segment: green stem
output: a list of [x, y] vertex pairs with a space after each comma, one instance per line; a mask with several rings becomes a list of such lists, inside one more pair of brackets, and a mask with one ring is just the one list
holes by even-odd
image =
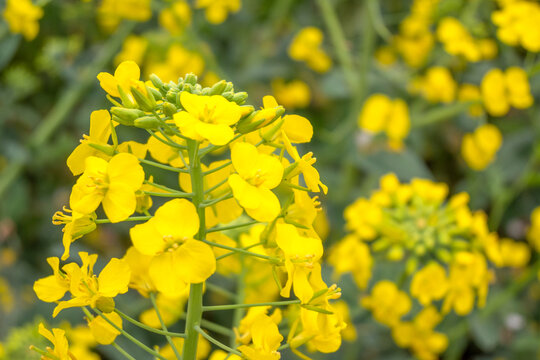
[[[165, 139], [161, 138], [155, 134], [152, 130], [147, 130], [147, 131], [150, 135], [158, 140], [163, 143], [171, 147], [181, 150], [185, 150], [186, 148], [186, 147]], [[165, 135], [163, 132], [162, 134], [165, 136]]]
[[232, 161], [227, 161], [227, 162], [215, 168], [213, 168], [204, 172], [203, 173], [204, 176], [211, 174], [227, 167], [228, 165], [229, 167], [232, 163]]
[[[67, 118], [79, 101], [96, 80], [96, 76], [111, 60], [117, 53], [126, 37], [130, 34], [136, 24], [132, 22], [125, 22], [118, 30], [103, 46], [101, 51], [91, 64], [86, 68], [81, 71], [81, 77], [68, 86], [59, 98], [60, 99], [54, 106], [30, 137], [28, 144], [31, 148], [37, 150], [42, 148], [45, 143], [66, 118]], [[10, 163], [0, 176], [0, 197], [17, 178], [28, 161], [32, 157], [28, 157]]]
[[119, 327], [115, 324], [105, 315], [99, 310], [95, 308], [93, 310], [112, 326], [114, 328], [118, 331], [129, 340], [139, 347], [153, 356], [154, 356], [162, 360], [167, 360], [167, 359], [157, 352], [147, 346], [141, 342], [121, 328]]
[[129, 360], [136, 360], [135, 358], [128, 353], [121, 347], [115, 342], [114, 341], [111, 345], [126, 358]]
[[117, 309], [113, 310], [120, 316], [129, 322], [137, 326], [150, 332], [156, 333], [156, 334], [168, 336], [172, 337], [176, 337], [185, 338], [185, 334], [166, 331], [156, 329], [136, 320], [124, 313]]
[[177, 190], [170, 188], [166, 186], [154, 183], [147, 180], [145, 180], [144, 183], [145, 184], [149, 185], [153, 187], [155, 187], [168, 192], [177, 192]]
[[[264, 245], [266, 243], [264, 242], [261, 242], [253, 244], [247, 246], [240, 249], [246, 250], [250, 250], [249, 249], [260, 245]], [[236, 253], [235, 251], [231, 251], [231, 252], [216, 257], [216, 261], [218, 261], [222, 259], [232, 255]]]
[[[155, 295], [155, 293], [150, 293], [150, 298], [155, 311], [158, 319], [160, 323], [163, 330], [163, 331], [168, 332], [168, 330], [162, 318], [156, 302]], [[178, 360], [181, 360], [182, 358], [171, 337], [167, 335], [165, 335], [165, 336], [175, 355]]]
[[289, 300], [287, 301], [267, 302], [263, 303], [243, 304], [218, 305], [212, 306], [203, 306], [203, 311], [214, 311], [229, 310], [241, 308], [246, 308], [264, 306], [285, 306], [293, 304], [300, 304], [302, 300]]
[[[196, 356], [198, 343], [198, 334], [196, 328], [201, 323], [203, 308], [202, 300], [203, 294], [203, 282], [196, 284], [191, 284], [186, 318], [185, 332], [187, 337], [184, 343], [183, 354], [183, 360], [196, 360]], [[204, 186], [202, 169], [199, 154], [199, 145], [197, 141], [191, 140], [187, 141], [190, 164], [190, 173], [193, 195], [193, 202], [197, 210], [199, 218], [199, 232], [197, 236], [198, 240], [204, 241], [206, 233], [205, 216], [205, 209], [200, 205], [204, 199]]]
[[343, 69], [345, 79], [351, 92], [356, 94], [357, 88], [357, 83], [356, 74], [353, 67], [353, 63], [351, 55], [347, 47], [347, 42], [334, 7], [329, 0], [317, 0], [317, 2], [321, 11], [320, 12], [327, 27], [339, 61]]
[[[132, 216], [134, 217], [130, 217], [122, 221], [144, 221], [148, 220], [153, 217], [151, 216]], [[112, 222], [108, 219], [97, 219], [94, 221], [96, 224], [100, 224], [108, 223]]]
[[235, 355], [242, 356], [240, 352], [225, 345], [213, 338], [204, 332], [205, 331], [199, 327], [201, 326], [195, 325], [195, 330], [210, 342], [224, 350], [230, 353], [237, 354]]
[[139, 158], [139, 162], [158, 168], [159, 168], [170, 171], [182, 173], [189, 173], [189, 170], [187, 169], [182, 168], [178, 168], [166, 165], [149, 160], [147, 160]]
[[199, 206], [203, 208], [209, 207], [214, 205], [222, 201], [227, 200], [233, 197], [233, 195], [234, 194], [230, 193], [219, 198], [204, 202], [202, 202]]
[[227, 336], [234, 336], [234, 331], [221, 325], [212, 322], [202, 318], [201, 322], [201, 326], [211, 331], [213, 331], [222, 335]]
[[144, 194], [152, 196], [163, 197], [185, 198], [189, 198], [195, 195], [193, 193], [175, 192], [168, 193], [156, 192], [144, 191]]
[[379, 2], [378, 0], [367, 0], [367, 7], [372, 20], [375, 31], [387, 42], [392, 42], [392, 34], [385, 25], [381, 12]]
[[231, 246], [224, 245], [206, 240], [201, 240], [205, 243], [214, 247], [216, 247], [236, 252], [260, 258], [273, 262], [277, 263], [281, 263], [281, 260], [279, 258], [260, 254], [248, 251], [241, 248], [229, 247]]
[[245, 227], [257, 224], [259, 223], [259, 222], [255, 220], [249, 222], [238, 224], [224, 226], [211, 228], [207, 230], [207, 233], [217, 232], [221, 232], [227, 230], [235, 229], [243, 227]]
[[469, 107], [475, 103], [471, 101], [472, 102], [457, 102], [453, 104], [436, 108], [424, 114], [416, 114], [412, 116], [411, 123], [412, 127], [415, 128], [426, 126], [445, 121], [458, 115], [469, 109]]

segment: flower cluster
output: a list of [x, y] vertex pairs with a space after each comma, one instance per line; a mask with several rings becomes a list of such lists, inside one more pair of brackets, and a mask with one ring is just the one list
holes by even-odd
[[[361, 305], [370, 310], [376, 320], [392, 328], [392, 334], [397, 344], [410, 349], [420, 359], [431, 359], [445, 350], [448, 342], [445, 335], [433, 330], [446, 314], [453, 312], [461, 316], [468, 314], [476, 307], [482, 307], [485, 303], [493, 267], [523, 267], [529, 262], [530, 252], [527, 245], [507, 238], [499, 239], [497, 234], [488, 230], [486, 215], [481, 211], [472, 212], [468, 206], [469, 196], [465, 193], [454, 194], [447, 201], [448, 188], [445, 184], [423, 179], [414, 179], [409, 183], [401, 183], [393, 173], [381, 177], [380, 186], [369, 198], [360, 198], [345, 209], [346, 228], [352, 232], [334, 246], [328, 259], [337, 276], [350, 272], [360, 290], [368, 288], [374, 266], [388, 261], [400, 264], [401, 276], [378, 281], [371, 287], [370, 294], [361, 299]], [[413, 306], [413, 300], [420, 306], [421, 311], [417, 313], [418, 306]]]
[[497, 32], [497, 36], [502, 42], [511, 46], [516, 46], [520, 45], [527, 50], [532, 52], [536, 52], [540, 51], [540, 31], [536, 25], [540, 19], [540, 6], [537, 2], [531, 1], [503, 1], [499, 1], [501, 9], [492, 13], [492, 21], [498, 27]]
[[288, 52], [291, 58], [297, 61], [303, 61], [312, 69], [320, 73], [328, 72], [332, 65], [332, 60], [321, 47], [323, 40], [323, 34], [321, 30], [315, 27], [310, 26], [302, 29], [295, 36], [289, 47]]
[[31, 0], [7, 0], [6, 6], [3, 12], [3, 16], [9, 26], [9, 30], [13, 33], [18, 33], [23, 35], [25, 39], [29, 41], [34, 39], [37, 35], [39, 31], [39, 25], [38, 20], [43, 16], [43, 12], [42, 8], [33, 4]]
[[360, 128], [370, 133], [374, 134], [385, 132], [388, 139], [389, 146], [394, 149], [401, 149], [403, 146], [403, 141], [408, 135], [410, 127], [410, 121], [407, 103], [401, 99], [392, 100], [383, 94], [374, 94], [367, 99], [358, 118], [358, 124]]
[[[168, 336], [169, 344], [158, 353], [144, 345], [140, 347], [158, 358], [169, 351], [176, 358], [183, 347], [184, 359], [193, 360], [203, 350], [201, 337], [219, 343], [204, 330], [204, 310], [251, 309], [229, 334], [236, 348], [221, 347], [230, 353], [252, 359], [279, 359], [283, 338], [278, 327], [281, 320], [279, 308], [268, 316], [270, 305], [289, 305], [288, 345], [297, 354], [301, 346], [325, 353], [337, 351], [341, 343], [341, 333], [346, 327], [342, 307], [334, 307], [330, 301], [341, 297], [337, 285], [327, 286], [321, 275], [322, 242], [313, 225], [321, 204], [310, 193], [328, 192], [313, 164], [317, 161], [311, 152], [301, 155], [300, 145], [311, 141], [313, 130], [308, 119], [297, 115], [285, 115], [285, 109], [271, 96], [266, 96], [259, 111], [245, 103], [248, 94], [234, 91], [232, 83], [220, 81], [204, 89], [192, 73], [176, 82], [165, 83], [154, 74], [148, 82], [140, 81], [140, 69], [134, 61], [124, 61], [113, 74], [99, 73], [98, 78], [114, 107], [92, 112], [89, 132], [68, 158], [67, 165], [78, 178], [72, 190], [68, 207], [54, 215], [54, 224], [63, 224], [64, 261], [69, 258], [71, 244], [103, 223], [138, 222], [128, 230], [132, 245], [122, 259], [112, 259], [97, 276], [93, 270], [99, 256], [80, 251], [82, 265], [72, 262], [61, 266], [59, 258], [48, 258], [53, 274], [35, 282], [34, 289], [40, 300], [57, 303], [53, 317], [66, 308], [81, 307], [98, 344], [111, 344], [118, 334], [124, 334], [122, 318], [149, 329], [162, 328], [161, 334]], [[203, 284], [208, 284], [210, 290], [220, 287], [207, 281], [215, 274], [237, 278], [242, 291], [237, 305], [203, 306]], [[140, 323], [116, 308], [115, 298], [129, 289], [136, 289], [142, 296], [151, 298], [154, 308], [143, 312]], [[185, 334], [170, 335], [166, 327], [178, 321], [185, 303], [188, 307]], [[120, 141], [128, 127], [147, 134], [147, 142]], [[154, 181], [164, 169], [177, 178], [178, 188], [172, 188]], [[67, 346], [58, 333], [54, 340], [59, 352], [65, 353]], [[293, 293], [297, 300], [274, 302], [278, 297], [290, 298]]]

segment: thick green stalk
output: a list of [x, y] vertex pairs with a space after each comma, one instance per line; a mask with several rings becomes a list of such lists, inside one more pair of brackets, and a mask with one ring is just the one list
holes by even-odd
[[[184, 343], [183, 354], [183, 360], [195, 360], [197, 351], [198, 341], [198, 333], [196, 329], [201, 323], [203, 308], [202, 300], [203, 294], [203, 283], [191, 284], [186, 320], [186, 325], [185, 329], [186, 339]], [[188, 140], [188, 151], [190, 162], [190, 172], [193, 196], [193, 202], [197, 210], [199, 218], [199, 232], [197, 238], [200, 240], [204, 240], [206, 234], [205, 215], [205, 209], [199, 205], [204, 201], [204, 189], [203, 176], [199, 154], [199, 145], [197, 141], [192, 140]]]

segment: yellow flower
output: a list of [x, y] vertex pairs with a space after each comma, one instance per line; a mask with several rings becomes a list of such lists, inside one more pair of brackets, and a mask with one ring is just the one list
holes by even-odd
[[148, 20], [152, 17], [151, 4], [151, 0], [103, 0], [97, 10], [99, 18], [100, 24], [104, 26], [107, 30], [112, 31], [119, 23], [123, 19], [143, 22]]
[[39, 299], [45, 302], [54, 302], [61, 299], [70, 288], [70, 280], [66, 277], [64, 273], [60, 272], [59, 265], [60, 262], [58, 258], [51, 257], [46, 260], [53, 270], [53, 275], [37, 280], [34, 284], [33, 289]]
[[486, 124], [479, 127], [472, 133], [464, 135], [461, 147], [461, 153], [468, 166], [474, 170], [480, 171], [486, 168], [494, 159], [497, 152], [502, 144], [502, 135], [496, 126], [490, 124]]
[[62, 310], [67, 308], [87, 306], [96, 307], [96, 303], [101, 301], [114, 306], [112, 298], [120, 294], [127, 293], [130, 276], [130, 268], [124, 260], [113, 258], [103, 269], [97, 278], [93, 273], [93, 267], [97, 260], [97, 255], [89, 255], [85, 252], [80, 252], [79, 255], [82, 261], [82, 266], [72, 263], [67, 264], [62, 267], [63, 273], [59, 271], [58, 266], [59, 260], [56, 258], [49, 258], [48, 261], [54, 271], [54, 275], [43, 278], [35, 282], [34, 286], [34, 290], [39, 299], [46, 302], [55, 302], [62, 298], [67, 291], [70, 291], [72, 298], [66, 301], [59, 301], [53, 312], [53, 318]]
[[277, 360], [281, 358], [281, 354], [277, 351], [283, 338], [280, 334], [277, 326], [273, 320], [268, 316], [264, 314], [260, 314], [253, 322], [251, 327], [252, 341], [252, 345], [240, 345], [238, 348], [247, 359], [252, 360]]
[[21, 33], [27, 41], [33, 40], [37, 35], [39, 31], [39, 25], [38, 20], [43, 17], [43, 10], [38, 6], [32, 4], [31, 0], [7, 0], [6, 6], [3, 12], [4, 17], [9, 26], [9, 30], [13, 33]]
[[419, 91], [429, 102], [436, 103], [450, 103], [456, 99], [457, 85], [450, 72], [447, 68], [436, 66], [428, 69], [424, 77], [419, 81]]
[[190, 51], [179, 44], [175, 43], [168, 49], [165, 62], [155, 63], [150, 63], [146, 66], [148, 75], [153, 73], [160, 77], [164, 82], [172, 81], [176, 82], [178, 79], [178, 74], [185, 74], [192, 73], [198, 76], [202, 74], [205, 65], [204, 60], [197, 52]]
[[[195, 358], [197, 360], [206, 360], [211, 349], [210, 343], [200, 334], [198, 337], [198, 343]], [[168, 360], [176, 360], [177, 357], [169, 343], [164, 346], [164, 347], [159, 350], [159, 354], [164, 357]], [[174, 337], [172, 340], [176, 348], [179, 350], [183, 349], [185, 340], [184, 338], [180, 338]], [[232, 356], [228, 359], [235, 359]]]
[[399, 290], [393, 282], [387, 280], [383, 280], [376, 283], [373, 288], [370, 295], [361, 299], [361, 305], [370, 310], [377, 321], [391, 327], [397, 324], [402, 317], [410, 311], [412, 305], [410, 299], [405, 292]]
[[477, 303], [478, 307], [483, 307], [487, 294], [490, 277], [485, 258], [482, 254], [462, 251], [456, 254], [450, 268], [449, 284], [449, 288], [443, 303], [442, 312], [447, 313], [453, 309], [457, 315], [465, 315], [471, 312], [474, 307], [475, 299], [475, 293], [478, 298]]
[[536, 52], [540, 51], [540, 31], [537, 25], [540, 18], [540, 5], [533, 1], [508, 1], [503, 4], [502, 9], [492, 13], [492, 21], [498, 27], [497, 32], [497, 37], [504, 43], [513, 46], [522, 45], [527, 51]]
[[174, 121], [179, 128], [183, 135], [195, 140], [208, 140], [211, 144], [218, 145], [224, 145], [231, 141], [234, 136], [234, 132], [230, 126], [238, 122], [241, 116], [242, 112], [241, 108], [235, 102], [230, 102], [220, 95], [206, 96], [191, 94], [187, 92], [182, 92], [180, 96], [180, 100], [185, 110], [174, 114]]
[[277, 101], [285, 107], [290, 109], [307, 107], [309, 105], [311, 97], [311, 91], [308, 85], [304, 82], [300, 80], [295, 80], [285, 83], [283, 79], [274, 79], [271, 84], [274, 95]]
[[423, 306], [429, 306], [433, 300], [441, 300], [445, 295], [448, 288], [448, 282], [445, 269], [436, 262], [431, 262], [415, 274], [412, 280], [410, 288], [410, 292], [412, 296], [418, 299]]
[[328, 258], [328, 263], [333, 266], [336, 276], [340, 276], [345, 273], [351, 273], [357, 285], [361, 289], [365, 289], [371, 277], [371, 270], [373, 266], [373, 259], [370, 252], [369, 247], [354, 235], [348, 235], [333, 247]]
[[[88, 325], [95, 339], [99, 344], [106, 345], [113, 343], [116, 338], [121, 332], [115, 328], [101, 316], [97, 316], [90, 320]], [[114, 312], [109, 313], [104, 315], [120, 329], [122, 328], [122, 319], [118, 314]]]
[[159, 15], [159, 22], [161, 26], [169, 31], [172, 35], [178, 35], [182, 33], [186, 26], [188, 26], [191, 22], [191, 9], [189, 5], [186, 1], [182, 0], [177, 0], [170, 6], [161, 11]]
[[100, 82], [100, 86], [111, 96], [119, 98], [120, 94], [119, 88], [130, 97], [131, 102], [133, 103], [133, 99], [131, 93], [131, 87], [139, 88], [143, 88], [145, 93], [144, 84], [139, 80], [140, 76], [140, 70], [138, 65], [133, 61], [125, 61], [119, 64], [113, 75], [105, 72], [100, 72], [97, 77]]
[[490, 115], [497, 116], [503, 116], [507, 114], [511, 106], [520, 109], [524, 109], [532, 106], [534, 100], [530, 91], [530, 87], [526, 73], [523, 69], [516, 67], [510, 67], [504, 72], [499, 69], [493, 69], [484, 75], [481, 85], [482, 98], [487, 111]]
[[313, 192], [320, 192], [322, 190], [325, 195], [328, 191], [328, 187], [320, 181], [320, 175], [316, 169], [312, 165], [316, 162], [316, 158], [312, 157], [314, 153], [310, 152], [300, 157], [297, 149], [292, 145], [284, 131], [283, 130], [282, 136], [284, 144], [288, 154], [290, 155], [295, 162], [296, 168], [291, 171], [288, 176], [293, 177], [302, 172], [304, 180], [308, 189]]
[[315, 263], [322, 257], [323, 249], [321, 240], [317, 238], [307, 237], [299, 235], [295, 227], [289, 224], [277, 224], [276, 242], [279, 247], [284, 253], [285, 265], [288, 277], [285, 285], [281, 291], [281, 296], [289, 298], [292, 286], [295, 294], [303, 303], [307, 303], [313, 295], [313, 290], [308, 280], [309, 276], [312, 272]]
[[54, 348], [47, 347], [47, 355], [44, 355], [40, 358], [43, 360], [73, 360], [73, 355], [70, 353], [68, 341], [65, 335], [65, 331], [61, 329], [53, 328], [52, 332], [45, 328], [44, 324], [40, 322], [38, 330], [41, 335], [47, 339], [53, 344]]
[[432, 360], [437, 359], [438, 355], [445, 351], [448, 345], [448, 338], [443, 334], [434, 332], [433, 329], [442, 319], [442, 317], [433, 306], [423, 309], [411, 322], [400, 322], [392, 328], [392, 336], [398, 346], [405, 348], [410, 348], [415, 356], [421, 360]]
[[476, 62], [482, 59], [482, 54], [478, 44], [468, 31], [458, 19], [451, 17], [446, 17], [440, 20], [437, 30], [437, 37], [443, 44], [446, 52], [450, 54], [463, 56], [467, 61]]
[[302, 29], [294, 38], [288, 49], [289, 56], [293, 59], [299, 61], [304, 61], [312, 69], [318, 72], [323, 73], [328, 71], [332, 65], [332, 61], [328, 55], [322, 50], [321, 46], [323, 39], [323, 34], [321, 30], [315, 27], [310, 26]]
[[249, 216], [259, 221], [272, 221], [279, 213], [281, 208], [278, 198], [271, 190], [280, 184], [283, 176], [283, 167], [277, 158], [269, 155], [259, 153], [256, 147], [248, 143], [237, 143], [232, 147], [231, 154], [232, 163], [237, 173], [229, 176], [228, 182], [233, 192], [234, 197], [245, 210]]
[[92, 156], [99, 157], [103, 159], [108, 160], [110, 156], [103, 152], [89, 145], [94, 144], [104, 148], [108, 147], [107, 143], [111, 134], [111, 118], [109, 112], [106, 110], [96, 110], [98, 111], [93, 111], [90, 117], [90, 128], [89, 135], [83, 135], [81, 142], [73, 151], [69, 156], [67, 160], [67, 165], [73, 174], [74, 175], [78, 175], [84, 172], [85, 161], [87, 157]]
[[367, 99], [358, 118], [358, 126], [367, 131], [375, 134], [383, 131], [386, 132], [391, 147], [395, 149], [399, 149], [403, 147], [403, 141], [408, 135], [410, 128], [410, 122], [407, 104], [401, 99], [392, 100], [383, 94], [374, 94]]
[[140, 36], [133, 35], [129, 35], [125, 40], [123, 44], [122, 51], [116, 56], [113, 63], [117, 66], [125, 61], [132, 61], [136, 63], [142, 63], [148, 46], [148, 41], [144, 37]]
[[182, 294], [188, 284], [203, 282], [215, 272], [216, 266], [216, 261], [211, 247], [202, 242], [192, 238], [199, 231], [199, 219], [194, 205], [186, 199], [174, 199], [159, 207], [154, 216], [144, 224], [137, 225], [130, 229], [130, 234], [134, 247], [141, 253], [153, 257], [149, 266], [149, 274], [158, 291], [170, 297], [175, 297]]
[[225, 21], [229, 13], [235, 13], [239, 11], [241, 7], [241, 0], [197, 0], [195, 4], [195, 8], [204, 8], [206, 18], [210, 23], [215, 24], [220, 24]]
[[[97, 218], [95, 213], [87, 214], [83, 214], [75, 212], [72, 212], [68, 209], [64, 207], [63, 210], [66, 214], [60, 211], [56, 212], [53, 216], [52, 222], [56, 225], [65, 224], [64, 228], [62, 229], [63, 237], [62, 241], [64, 248], [64, 252], [61, 258], [62, 260], [66, 260], [69, 256], [70, 247], [71, 243], [96, 229], [95, 219]], [[67, 214], [72, 213], [72, 216]]]
[[86, 164], [84, 172], [73, 187], [72, 193], [70, 199], [71, 208], [75, 211], [82, 214], [90, 214], [96, 210], [101, 202], [104, 210], [109, 219], [114, 223], [124, 220], [135, 212], [137, 202], [135, 193], [141, 186], [144, 180], [144, 172], [137, 159], [134, 155], [126, 153], [121, 153], [116, 155], [108, 162], [100, 158], [92, 156], [86, 158]]

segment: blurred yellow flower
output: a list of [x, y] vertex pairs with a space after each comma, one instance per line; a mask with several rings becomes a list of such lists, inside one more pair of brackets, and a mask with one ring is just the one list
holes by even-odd
[[310, 26], [304, 28], [297, 33], [289, 47], [288, 52], [291, 58], [298, 61], [304, 61], [312, 69], [320, 73], [325, 73], [332, 67], [332, 60], [321, 47], [323, 40], [323, 34], [321, 30], [315, 27]]
[[4, 18], [8, 24], [10, 32], [22, 34], [27, 41], [33, 40], [37, 35], [39, 31], [39, 24], [38, 20], [43, 17], [43, 11], [41, 7], [32, 4], [32, 0], [7, 0], [3, 14]]
[[496, 126], [489, 124], [478, 127], [473, 133], [465, 134], [462, 140], [461, 151], [463, 157], [467, 164], [471, 169], [479, 171], [485, 169], [494, 159], [497, 152], [502, 144], [502, 135]]

